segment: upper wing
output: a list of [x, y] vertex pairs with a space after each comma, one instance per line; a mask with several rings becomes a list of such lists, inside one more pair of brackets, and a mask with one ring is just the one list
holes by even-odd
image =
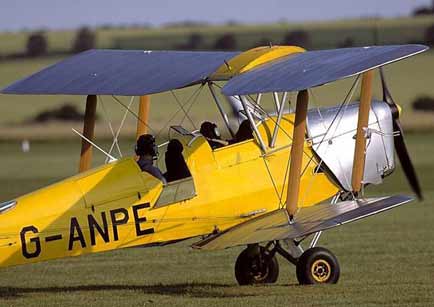
[[[213, 76], [231, 59], [240, 54], [238, 52], [156, 51], [121, 50], [90, 50], [67, 59], [16, 82], [1, 91], [6, 94], [60, 94], [83, 95], [116, 95], [135, 96], [162, 92], [202, 82]], [[245, 52], [252, 57], [240, 59], [244, 68], [223, 87], [223, 94], [228, 95], [239, 95], [277, 91], [296, 91], [320, 85], [354, 75], [425, 51], [428, 47], [421, 45], [400, 45], [398, 46], [381, 46], [338, 49], [293, 53], [291, 48], [276, 49], [275, 55], [262, 58], [264, 52], [261, 48]], [[283, 57], [284, 51], [291, 54]]]
[[425, 51], [429, 47], [422, 45], [397, 45], [393, 46], [379, 46], [310, 51], [293, 54], [267, 63], [257, 68], [239, 75], [231, 79], [223, 88], [222, 92], [226, 95], [243, 95], [270, 92], [297, 91], [317, 86], [337, 80], [352, 76], [377, 67], [388, 64]]
[[223, 232], [209, 237], [194, 244], [192, 247], [211, 250], [226, 248], [239, 245], [244, 245], [277, 240], [298, 238], [323, 230], [335, 227], [341, 225], [384, 211], [411, 201], [412, 197], [398, 195], [396, 196], [377, 198], [372, 198], [364, 200], [345, 201], [335, 204], [328, 204], [326, 203], [301, 209], [297, 214], [294, 222], [290, 223], [288, 217], [287, 211], [283, 209], [271, 212], [238, 225]]
[[136, 96], [162, 92], [183, 87], [192, 84], [201, 82], [205, 80], [229, 59], [239, 54], [239, 52], [205, 52], [183, 51], [95, 50], [89, 50], [60, 62], [12, 84], [0, 92], [7, 94], [59, 94], [82, 95], [115, 95]]

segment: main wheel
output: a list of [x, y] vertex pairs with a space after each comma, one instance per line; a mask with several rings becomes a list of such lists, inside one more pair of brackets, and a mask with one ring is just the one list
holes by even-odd
[[235, 275], [236, 279], [240, 285], [246, 285], [268, 283], [273, 283], [277, 281], [279, 270], [278, 262], [275, 255], [270, 255], [264, 247], [260, 246], [256, 252], [249, 248], [247, 248], [241, 252], [236, 261], [235, 268]]
[[297, 278], [300, 284], [332, 284], [337, 283], [340, 273], [339, 265], [336, 257], [327, 249], [320, 247], [315, 247], [307, 250], [300, 257], [296, 266], [296, 272]]

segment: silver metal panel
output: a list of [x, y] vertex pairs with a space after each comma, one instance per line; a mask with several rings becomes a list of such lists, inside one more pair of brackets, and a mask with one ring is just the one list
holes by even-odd
[[[338, 180], [343, 189], [348, 191], [352, 190], [351, 185], [351, 181], [354, 157], [355, 143], [355, 138], [358, 116], [358, 103], [354, 103], [343, 107], [336, 118], [339, 107], [322, 108], [309, 110], [308, 114], [307, 127], [308, 137], [312, 139], [313, 143], [313, 149]], [[369, 118], [369, 125], [365, 167], [363, 182], [365, 183], [378, 184], [382, 182], [382, 178], [391, 172], [395, 168], [394, 155], [394, 148], [392, 115], [389, 107], [386, 102], [373, 101], [371, 107]]]
[[181, 179], [176, 181], [170, 182], [164, 186], [162, 191], [157, 201], [153, 207], [153, 209], [168, 205], [185, 200], [191, 199], [196, 196], [194, 182], [192, 176], [187, 178]]
[[325, 203], [301, 209], [297, 214], [294, 222], [290, 224], [286, 209], [281, 209], [261, 216], [234, 227], [226, 231], [203, 240], [193, 245], [192, 247], [210, 250], [226, 248], [234, 246], [288, 239], [300, 238], [316, 232], [342, 225], [359, 219], [367, 217], [409, 202], [414, 199], [412, 197], [401, 195], [378, 198], [371, 198], [364, 200], [345, 201], [335, 204], [331, 204]]
[[377, 67], [388, 64], [425, 51], [429, 47], [422, 45], [390, 45], [388, 46], [375, 46], [312, 51], [305, 52], [291, 55], [266, 63], [260, 67], [234, 77], [224, 86], [222, 92], [226, 95], [244, 95], [271, 92], [297, 91], [321, 85], [358, 74]]
[[80, 95], [113, 95], [136, 96], [162, 92], [179, 88], [192, 84], [202, 82], [218, 69], [226, 61], [239, 54], [239, 52], [213, 52], [191, 51], [154, 51], [132, 50], [89, 50], [55, 64], [15, 83], [2, 90], [4, 94], [57, 94]]

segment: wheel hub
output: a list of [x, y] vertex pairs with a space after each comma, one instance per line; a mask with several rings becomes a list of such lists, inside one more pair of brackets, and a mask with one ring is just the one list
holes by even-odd
[[331, 267], [329, 263], [323, 259], [318, 259], [312, 264], [311, 268], [311, 272], [313, 277], [317, 282], [321, 283], [325, 282], [330, 278], [331, 274]]
[[251, 268], [251, 273], [253, 277], [256, 281], [260, 281], [264, 280], [267, 276], [268, 274], [268, 270], [267, 266], [264, 262], [259, 259], [252, 259]]

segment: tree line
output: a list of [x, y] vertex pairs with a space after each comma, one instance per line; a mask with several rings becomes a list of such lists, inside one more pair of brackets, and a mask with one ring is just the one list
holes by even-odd
[[[28, 36], [26, 46], [25, 56], [32, 57], [43, 56], [48, 54], [48, 41], [45, 33], [41, 31], [32, 33]], [[73, 41], [71, 48], [70, 53], [77, 53], [91, 49], [95, 48], [96, 44], [96, 35], [94, 31], [87, 27], [83, 27], [78, 30]]]
[[[202, 50], [206, 49], [217, 50], [235, 50], [240, 49], [240, 39], [236, 34], [231, 32], [223, 33], [216, 37], [214, 43], [205, 45], [205, 40], [209, 38], [198, 32], [193, 32], [187, 35], [185, 43], [167, 47], [167, 49], [188, 50]], [[251, 47], [270, 45], [295, 45], [303, 47], [310, 50], [312, 46], [312, 40], [309, 32], [302, 29], [285, 32], [280, 41], [273, 41], [265, 37], [258, 36], [257, 40]], [[31, 33], [27, 37], [26, 49], [23, 53], [8, 55], [10, 57], [35, 57], [48, 55], [60, 52], [51, 51], [49, 47], [49, 42], [45, 32], [40, 31]], [[87, 27], [83, 27], [77, 31], [72, 42], [70, 49], [61, 52], [75, 54], [87, 50], [95, 48], [97, 40], [97, 35], [95, 31]], [[423, 41], [417, 42], [434, 46], [434, 24], [433, 24], [425, 30]], [[341, 42], [337, 43], [336, 48], [352, 47], [356, 45], [352, 36], [343, 37]], [[413, 14], [417, 15], [424, 14], [434, 14], [434, 8], [418, 8]], [[377, 33], [373, 33], [374, 38]], [[373, 32], [378, 31], [374, 28]]]

